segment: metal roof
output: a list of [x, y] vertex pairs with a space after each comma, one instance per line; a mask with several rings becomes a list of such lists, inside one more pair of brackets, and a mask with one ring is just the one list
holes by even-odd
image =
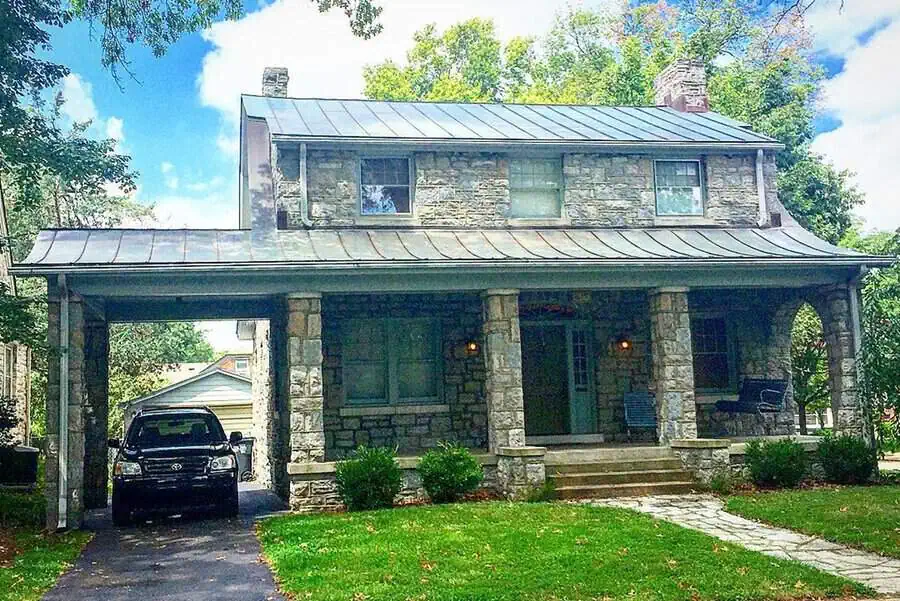
[[717, 145], [780, 148], [780, 144], [772, 138], [752, 132], [747, 125], [714, 112], [686, 113], [667, 107], [508, 104], [315, 99], [301, 99], [242, 95], [242, 105], [248, 117], [266, 119], [271, 135], [333, 140], [342, 139], [397, 141], [448, 141], [492, 143], [571, 144], [583, 143], [606, 144]]
[[207, 270], [224, 267], [306, 266], [325, 269], [345, 267], [439, 266], [543, 264], [561, 266], [568, 264], [637, 265], [646, 263], [684, 265], [714, 263], [790, 264], [801, 263], [848, 265], [891, 263], [891, 258], [866, 256], [851, 250], [833, 246], [798, 227], [769, 228], [527, 229], [463, 230], [439, 229], [343, 229], [279, 230], [263, 233], [246, 230], [147, 230], [125, 229], [93, 230], [42, 230], [29, 256], [12, 270], [18, 274], [71, 272], [100, 270], [201, 268]]

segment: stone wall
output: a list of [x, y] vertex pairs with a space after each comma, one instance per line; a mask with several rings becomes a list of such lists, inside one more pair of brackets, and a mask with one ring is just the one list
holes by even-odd
[[[415, 180], [414, 217], [382, 221], [400, 225], [449, 226], [467, 228], [497, 228], [509, 225], [509, 205], [508, 155], [497, 153], [419, 152], [413, 154]], [[650, 227], [656, 223], [653, 156], [633, 154], [624, 155], [574, 153], [563, 155], [564, 193], [564, 223], [583, 226], [608, 227]], [[314, 226], [348, 226], [372, 221], [370, 217], [360, 219], [358, 194], [359, 156], [355, 151], [309, 149], [307, 167], [309, 216]], [[755, 154], [710, 154], [703, 157], [707, 192], [706, 223], [725, 225], [754, 225], [758, 217], [755, 163]], [[287, 228], [302, 227], [299, 212], [301, 186], [275, 173], [279, 210], [287, 215]], [[767, 158], [765, 173], [767, 194], [775, 196], [774, 171]]]
[[[466, 342], [481, 340], [481, 301], [477, 295], [460, 293], [433, 295], [328, 295], [323, 300], [324, 392], [325, 401], [324, 420], [327, 460], [341, 458], [358, 445], [397, 446], [400, 453], [415, 453], [435, 446], [441, 440], [456, 440], [468, 447], [478, 449], [485, 448], [487, 441], [487, 416], [484, 393], [485, 369], [481, 354], [467, 354]], [[370, 407], [347, 406], [344, 401], [341, 354], [341, 329], [343, 321], [352, 318], [376, 318], [385, 317], [434, 317], [440, 321], [442, 367], [441, 372], [441, 399], [434, 405]]]
[[651, 350], [653, 365], [652, 387], [656, 397], [659, 440], [665, 444], [677, 439], [692, 439], [697, 437], [697, 429], [690, 313], [687, 291], [680, 289], [660, 289], [652, 292], [650, 298]]
[[[17, 444], [30, 445], [30, 401], [31, 397], [30, 362], [30, 349], [26, 346], [18, 344], [0, 345], [0, 362], [2, 369], [0, 376], [4, 376], [11, 367], [14, 371], [14, 378], [12, 384], [12, 396], [15, 402], [14, 412], [18, 418], [18, 423], [11, 431], [13, 441]], [[11, 349], [14, 366], [5, 365], [6, 356], [5, 349]]]
[[252, 419], [255, 432], [255, 438], [253, 450], [253, 469], [254, 477], [259, 484], [268, 488], [273, 488], [273, 478], [272, 469], [276, 461], [274, 455], [277, 451], [278, 446], [275, 441], [278, 419], [278, 414], [274, 396], [272, 370], [270, 364], [270, 326], [268, 320], [258, 320], [254, 322], [253, 339], [253, 353], [250, 365], [252, 412]]

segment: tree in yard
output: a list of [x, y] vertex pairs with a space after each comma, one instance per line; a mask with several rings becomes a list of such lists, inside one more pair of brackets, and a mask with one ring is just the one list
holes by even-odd
[[819, 423], [824, 424], [824, 410], [828, 408], [830, 401], [827, 354], [827, 349], [820, 318], [810, 305], [804, 304], [797, 313], [792, 329], [791, 348], [793, 393], [799, 417], [800, 434], [808, 434], [806, 416], [811, 409], [819, 415]]

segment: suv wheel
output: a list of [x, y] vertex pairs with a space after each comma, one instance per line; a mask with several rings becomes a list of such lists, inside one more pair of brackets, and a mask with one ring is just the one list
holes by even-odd
[[122, 527], [130, 525], [132, 521], [131, 508], [126, 504], [115, 497], [117, 497], [114, 493], [112, 503], [112, 520], [114, 525], [118, 527]]
[[228, 498], [221, 507], [220, 512], [223, 517], [237, 517], [239, 513], [239, 502], [237, 485], [235, 486]]

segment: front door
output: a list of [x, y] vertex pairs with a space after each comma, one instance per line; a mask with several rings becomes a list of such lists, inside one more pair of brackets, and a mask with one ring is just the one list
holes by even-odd
[[537, 322], [523, 322], [521, 326], [522, 372], [526, 436], [549, 436], [592, 433], [596, 431], [596, 404], [592, 387], [590, 336], [586, 325], [580, 322], [541, 321]]

